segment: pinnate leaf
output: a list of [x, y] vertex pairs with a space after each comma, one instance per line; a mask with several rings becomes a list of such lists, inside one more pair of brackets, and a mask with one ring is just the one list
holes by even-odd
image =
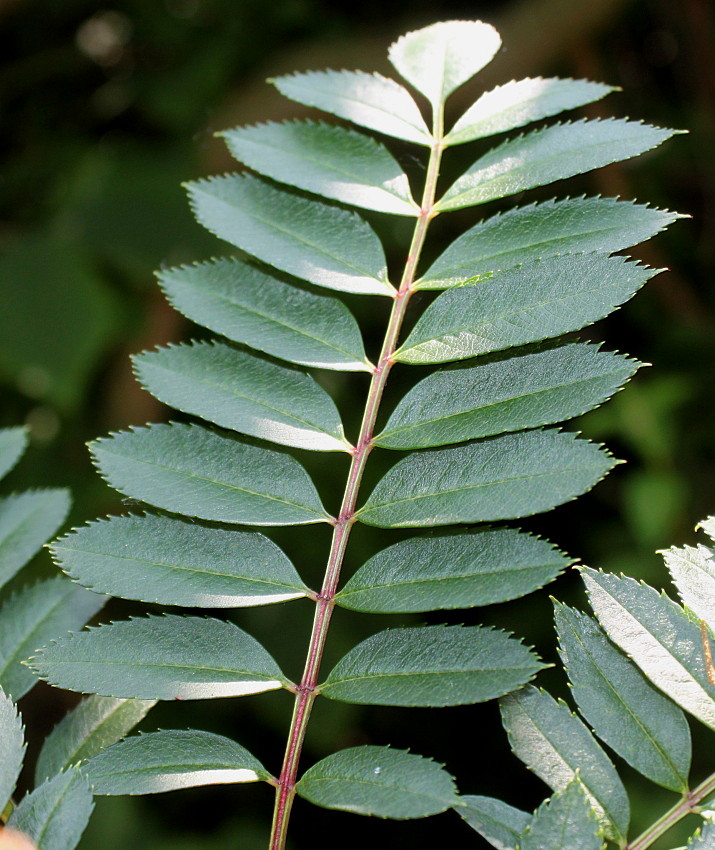
[[24, 428], [20, 427], [6, 428], [0, 429], [0, 478], [4, 477], [16, 464], [26, 449], [28, 442], [27, 434]]
[[280, 444], [321, 451], [349, 451], [349, 445], [344, 435], [339, 413], [330, 397], [311, 376], [297, 369], [279, 365], [223, 344], [206, 342], [168, 347], [134, 356], [134, 365], [138, 379], [147, 390], [164, 403], [218, 425]]
[[282, 688], [287, 680], [274, 660], [258, 641], [232, 623], [208, 618], [165, 615], [115, 622], [70, 635], [52, 643], [35, 654], [30, 665], [35, 672], [50, 683], [71, 690], [123, 698], [152, 699], [206, 699], [224, 696], [239, 696]]
[[547, 542], [513, 529], [498, 529], [455, 535], [415, 538], [401, 541], [379, 552], [367, 561], [350, 579], [336, 597], [336, 603], [350, 609], [371, 612], [415, 612], [452, 608], [466, 608], [497, 603], [525, 595], [551, 581], [569, 563], [569, 559]]
[[683, 603], [700, 618], [715, 628], [715, 554], [712, 549], [702, 545], [695, 547], [685, 546], [681, 548], [673, 547], [663, 552], [664, 560]]
[[228, 784], [250, 782], [268, 779], [269, 774], [257, 759], [243, 747], [229, 738], [199, 730], [164, 730], [131, 737], [111, 746], [92, 757], [82, 769], [97, 795], [139, 795], [165, 792], [185, 788], [215, 784]]
[[90, 589], [121, 597], [153, 603], [216, 608], [269, 604], [305, 596], [309, 593], [287, 556], [270, 540], [260, 533], [208, 527], [163, 516], [130, 516], [96, 522], [74, 531], [52, 544], [51, 551], [59, 564], [71, 578]]
[[481, 522], [522, 517], [548, 510], [586, 492], [610, 470], [615, 462], [612, 457], [593, 443], [577, 439], [570, 433], [547, 430], [522, 432], [451, 448], [414, 453], [400, 461], [383, 477], [358, 513], [359, 519], [367, 524], [382, 527], [409, 527]]
[[85, 761], [120, 740], [143, 719], [151, 708], [156, 704], [155, 700], [118, 699], [94, 695], [86, 697], [56, 725], [45, 740], [36, 765], [35, 778], [37, 784], [73, 765]]
[[69, 630], [79, 628], [100, 610], [106, 600], [104, 596], [86, 591], [60, 576], [24, 588], [6, 601], [0, 612], [0, 684], [7, 694], [18, 700], [33, 687], [37, 679], [23, 663], [42, 645]]
[[507, 141], [483, 155], [450, 187], [436, 205], [438, 211], [452, 210], [483, 203], [595, 169], [614, 162], [624, 160], [656, 147], [673, 135], [676, 131], [620, 119], [593, 120], [552, 125]]
[[93, 458], [100, 471], [112, 486], [129, 496], [177, 513], [215, 521], [256, 525], [287, 525], [320, 522], [328, 519], [315, 488], [303, 467], [290, 455], [241, 442], [195, 425], [169, 424], [139, 428], [100, 439], [91, 444]]
[[39, 850], [72, 850], [78, 843], [91, 815], [94, 806], [91, 791], [87, 781], [77, 768], [73, 768], [52, 778], [24, 797], [12, 813], [8, 821], [8, 826], [24, 833], [33, 841]]
[[699, 626], [675, 603], [646, 584], [639, 583], [632, 579], [585, 569], [583, 575], [591, 605], [601, 625], [610, 638], [638, 665], [651, 682], [671, 699], [706, 725], [715, 729], [715, 688], [708, 682]]
[[393, 80], [376, 73], [342, 70], [328, 70], [292, 74], [271, 80], [283, 95], [302, 104], [315, 107], [357, 124], [387, 135], [431, 147], [433, 140], [417, 105], [408, 91]]
[[389, 59], [398, 72], [419, 91], [426, 96], [435, 109], [439, 108], [449, 95], [490, 62], [501, 45], [500, 36], [492, 26], [480, 21], [445, 21], [402, 35], [389, 49]]
[[196, 265], [178, 267], [159, 273], [159, 281], [172, 305], [188, 318], [237, 342], [297, 364], [346, 371], [370, 371], [371, 367], [366, 357], [359, 328], [353, 316], [338, 298], [290, 284], [236, 259], [221, 259]]
[[591, 618], [565, 605], [556, 602], [555, 615], [562, 659], [572, 685], [572, 693], [581, 713], [599, 737], [633, 767], [654, 782], [676, 791], [685, 792], [688, 788], [691, 748], [689, 727], [681, 710], [649, 684], [639, 669], [616, 648]]
[[530, 649], [503, 632], [482, 627], [442, 626], [389, 629], [370, 637], [348, 652], [331, 671], [320, 691], [327, 697], [353, 703], [412, 706], [444, 706], [482, 702], [507, 693], [528, 681], [544, 666]]
[[602, 318], [631, 297], [656, 271], [625, 260], [621, 257], [593, 253], [561, 256], [538, 261], [510, 270], [495, 273], [486, 280], [470, 285], [454, 288], [440, 294], [421, 316], [406, 340], [395, 354], [394, 359], [404, 363], [424, 364], [454, 361], [550, 338], [579, 329]]
[[278, 189], [259, 179], [248, 175], [232, 174], [187, 184], [192, 207], [198, 221], [217, 236], [278, 269], [314, 284], [336, 290], [364, 294], [392, 295], [395, 291], [388, 281], [384, 252], [378, 237], [368, 224], [355, 213]]
[[0, 761], [0, 812], [4, 810], [12, 795], [21, 770], [26, 747], [23, 730], [22, 721], [12, 700], [0, 689], [0, 740], [2, 748], [2, 757]]
[[502, 719], [513, 751], [530, 769], [555, 791], [563, 790], [578, 776], [587, 791], [591, 805], [595, 808], [608, 836], [619, 843], [626, 836], [630, 817], [628, 799], [623, 785], [610, 760], [586, 726], [562, 701], [556, 701], [547, 692], [531, 687], [527, 687], [501, 700]]
[[582, 414], [606, 400], [634, 375], [639, 364], [620, 355], [599, 351], [598, 346], [585, 344], [570, 344], [506, 358], [492, 359], [473, 366], [448, 369], [432, 373], [405, 395], [374, 442], [381, 447], [396, 449], [427, 448], [554, 423]]
[[496, 850], [516, 850], [520, 838], [531, 819], [530, 815], [497, 799], [489, 797], [472, 795], [460, 798], [463, 806], [458, 809], [460, 816]]
[[576, 779], [567, 785], [563, 790], [556, 793], [551, 800], [545, 802], [537, 811], [526, 828], [519, 846], [521, 850], [598, 850], [602, 850], [603, 842], [600, 836], [599, 824], [581, 783]]
[[378, 746], [362, 746], [342, 750], [327, 757], [311, 767], [298, 782], [296, 790], [299, 795], [320, 806], [366, 815], [397, 819], [421, 818], [442, 812], [459, 803], [454, 782], [447, 772], [432, 760], [410, 753]]
[[517, 81], [513, 80], [484, 93], [457, 121], [445, 138], [445, 146], [455, 145], [511, 130], [527, 124], [595, 101], [614, 91], [614, 87], [581, 79], [577, 80], [566, 78], [527, 78]]
[[237, 159], [259, 173], [286, 184], [351, 205], [392, 214], [415, 216], [419, 213], [419, 207], [412, 198], [408, 180], [399, 164], [385, 147], [368, 136], [337, 126], [314, 122], [293, 121], [236, 128], [222, 133], [231, 152]]
[[0, 499], [0, 588], [12, 578], [56, 531], [65, 520], [70, 504], [69, 491], [62, 489], [48, 489], [24, 492]]
[[698, 830], [696, 834], [692, 836], [685, 850], [710, 850], [715, 844], [715, 820], [709, 819], [703, 824], [702, 828]]
[[555, 200], [514, 208], [479, 222], [452, 242], [415, 284], [415, 289], [445, 289], [482, 279], [491, 272], [508, 270], [516, 266], [559, 255], [595, 251], [610, 253], [635, 245], [653, 236], [678, 218], [678, 214], [613, 198], [581, 197]]

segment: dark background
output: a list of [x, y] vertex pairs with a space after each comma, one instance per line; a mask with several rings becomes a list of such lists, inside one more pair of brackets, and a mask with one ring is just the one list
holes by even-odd
[[[505, 47], [493, 64], [453, 100], [464, 108], [487, 86], [528, 75], [583, 76], [617, 85], [625, 90], [584, 111], [588, 116], [623, 115], [690, 131], [656, 152], [535, 193], [529, 199], [580, 194], [622, 195], [693, 215], [633, 254], [649, 264], [668, 268], [628, 305], [587, 334], [652, 365], [610, 403], [577, 422], [578, 428], [627, 460], [588, 496], [521, 525], [536, 530], [591, 566], [625, 572], [666, 587], [666, 574], [656, 549], [693, 540], [693, 525], [715, 509], [713, 432], [715, 329], [712, 277], [715, 251], [715, 11], [709, 0], [539, 0], [464, 3], [409, 0], [352, 4], [314, 0], [119, 0], [115, 2], [0, 0], [0, 100], [3, 115], [0, 219], [0, 425], [29, 424], [33, 448], [7, 482], [8, 487], [71, 486], [75, 498], [71, 525], [126, 508], [93, 471], [84, 443], [110, 430], [166, 418], [168, 413], [133, 381], [128, 354], [202, 333], [165, 305], [153, 279], [153, 269], [227, 252], [191, 219], [180, 182], [235, 167], [213, 132], [233, 125], [307, 114], [263, 83], [267, 76], [309, 68], [344, 67], [393, 73], [384, 58], [389, 42], [406, 30], [447, 18], [483, 18], [499, 28]], [[306, 745], [304, 765], [343, 746], [374, 742], [409, 749], [446, 763], [464, 793], [492, 794], [528, 810], [539, 804], [547, 789], [510, 755], [494, 704], [431, 711], [358, 707], [318, 701]], [[273, 794], [262, 786], [208, 788], [149, 798], [100, 799], [82, 849], [264, 848]], [[319, 810], [299, 800], [294, 809], [291, 848], [351, 843], [376, 845], [486, 847], [452, 812], [425, 821], [394, 823]], [[277, 771], [291, 708], [289, 694], [276, 693], [242, 699], [160, 706], [147, 717], [143, 729], [196, 726], [233, 736]], [[546, 661], [556, 660], [548, 594], [582, 604], [578, 581], [567, 574], [539, 595], [482, 611], [427, 615], [411, 622], [488, 622], [512, 630], [538, 647]], [[311, 612], [307, 603], [236, 612], [234, 619], [270, 647], [289, 676], [299, 677]], [[39, 685], [21, 705], [35, 754], [41, 739], [75, 698]], [[278, 530], [274, 536], [316, 585], [327, 546], [327, 530]], [[338, 613], [325, 669], [360, 638], [402, 619]], [[673, 803], [673, 795], [647, 784], [622, 765], [633, 800], [635, 833]], [[331, 372], [326, 379], [352, 436], [366, 380]], [[302, 454], [330, 508], [339, 501], [335, 480], [323, 458]], [[375, 216], [395, 269], [406, 245], [403, 226]], [[696, 729], [694, 780], [713, 770], [713, 738]], [[384, 320], [365, 300], [349, 299], [374, 347]], [[369, 528], [356, 530], [348, 570], [383, 545]], [[566, 695], [563, 674], [556, 668], [539, 677], [554, 692]], [[499, 206], [457, 215], [453, 227], [463, 229]], [[142, 611], [142, 607], [114, 601], [102, 619]], [[20, 580], [54, 570], [44, 553]], [[655, 846], [666, 849], [684, 843], [686, 831]], [[421, 167], [402, 151], [406, 167], [418, 178]], [[474, 157], [474, 148], [459, 149], [466, 166]], [[390, 402], [399, 397], [397, 369]]]

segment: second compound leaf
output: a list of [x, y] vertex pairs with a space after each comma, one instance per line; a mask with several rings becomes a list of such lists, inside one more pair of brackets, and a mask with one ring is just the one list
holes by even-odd
[[600, 836], [599, 823], [581, 783], [576, 779], [543, 804], [535, 813], [523, 834], [519, 850], [597, 850], [602, 850], [603, 842]]

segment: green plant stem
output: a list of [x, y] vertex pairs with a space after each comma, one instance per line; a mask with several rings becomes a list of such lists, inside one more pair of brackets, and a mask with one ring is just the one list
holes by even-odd
[[684, 795], [681, 801], [663, 815], [637, 838], [626, 846], [626, 850], [645, 850], [650, 847], [673, 826], [688, 814], [693, 813], [704, 799], [715, 791], [715, 772], [694, 789]]
[[360, 485], [367, 460], [373, 446], [372, 438], [381, 400], [390, 370], [415, 277], [417, 266], [431, 219], [435, 216], [434, 207], [436, 188], [443, 148], [443, 115], [441, 111], [434, 117], [434, 143], [429, 157], [421, 206], [400, 285], [396, 292], [379, 359], [374, 369], [340, 511], [334, 522], [334, 531], [323, 584], [316, 601], [316, 609], [306, 664], [300, 685], [296, 688], [295, 705], [282, 770], [278, 781], [270, 845], [270, 850], [284, 850], [290, 813], [295, 793], [298, 764], [313, 703], [318, 693], [318, 677], [344, 557], [351, 529], [356, 519], [356, 508]]

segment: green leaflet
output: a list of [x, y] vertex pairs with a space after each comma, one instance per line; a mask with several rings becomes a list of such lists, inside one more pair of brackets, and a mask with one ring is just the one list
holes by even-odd
[[329, 519], [305, 470], [296, 460], [287, 454], [247, 444], [194, 425], [170, 424], [139, 428], [97, 440], [89, 446], [98, 469], [112, 486], [129, 496], [177, 513], [215, 521], [256, 525], [285, 525], [321, 522]]
[[396, 528], [480, 522], [523, 517], [550, 509], [586, 492], [612, 468], [615, 462], [610, 455], [592, 443], [576, 439], [574, 434], [553, 430], [518, 433], [451, 448], [413, 453], [400, 461], [383, 477], [358, 513], [358, 518], [369, 525]]
[[258, 693], [283, 687], [288, 682], [272, 657], [254, 638], [231, 623], [209, 618], [163, 615], [111, 623], [69, 635], [50, 644], [35, 654], [29, 666], [44, 680], [66, 689], [123, 698], [152, 699], [202, 699]]
[[600, 835], [599, 824], [580, 781], [576, 779], [543, 804], [537, 811], [526, 828], [519, 846], [520, 850], [598, 850], [602, 850], [604, 845]]
[[0, 499], [0, 588], [12, 578], [56, 531], [66, 518], [70, 503], [69, 491], [62, 489], [48, 489], [24, 492]]
[[681, 548], [673, 547], [662, 552], [665, 563], [683, 602], [698, 618], [706, 621], [711, 627], [715, 629], [715, 555], [712, 549], [702, 545], [695, 547], [685, 546]]
[[100, 610], [106, 601], [105, 597], [86, 591], [59, 576], [24, 588], [7, 600], [0, 611], [0, 684], [7, 694], [18, 700], [34, 686], [36, 679], [23, 663], [43, 644], [68, 630], [79, 628]]
[[389, 48], [388, 57], [398, 72], [430, 101], [434, 110], [438, 110], [449, 95], [490, 62], [501, 45], [500, 35], [493, 27], [480, 21], [445, 21], [403, 35]]
[[328, 70], [292, 74], [270, 80], [284, 96], [303, 104], [317, 108], [381, 133], [421, 145], [431, 146], [433, 139], [417, 105], [408, 91], [393, 80], [376, 73], [367, 73], [362, 71]]
[[704, 823], [701, 829], [695, 834], [691, 838], [685, 850], [710, 850], [715, 844], [715, 822], [711, 819]]
[[508, 271], [498, 272], [483, 282], [451, 289], [443, 293], [425, 310], [406, 340], [395, 354], [394, 360], [415, 364], [439, 363], [462, 359], [550, 338], [579, 329], [605, 316], [632, 296], [656, 271], [624, 260], [618, 256], [610, 257], [594, 253], [569, 255], [537, 261]]
[[146, 602], [194, 607], [224, 608], [275, 603], [308, 595], [309, 591], [287, 557], [277, 545], [260, 533], [209, 527], [163, 516], [148, 515], [140, 517], [130, 515], [96, 522], [72, 532], [53, 543], [51, 549], [53, 556], [72, 579], [91, 589], [128, 599], [139, 599]]
[[601, 739], [638, 771], [656, 783], [682, 793], [687, 792], [691, 752], [690, 731], [682, 711], [650, 685], [638, 668], [617, 650], [591, 618], [560, 603], [555, 603], [555, 617], [560, 645], [560, 654], [572, 685], [573, 696], [583, 716]]
[[236, 259], [223, 259], [190, 266], [183, 266], [158, 273], [159, 281], [172, 305], [185, 316], [231, 339], [285, 360], [302, 365], [349, 371], [370, 371], [371, 367], [366, 357], [359, 327], [353, 316], [338, 298], [319, 292], [313, 292], [277, 278]]
[[221, 133], [230, 151], [237, 159], [262, 175], [316, 194], [351, 205], [392, 214], [417, 216], [420, 208], [412, 198], [407, 177], [399, 164], [385, 147], [368, 136], [333, 125], [313, 122], [291, 121], [235, 128]]
[[217, 236], [276, 268], [314, 284], [336, 290], [364, 294], [393, 295], [394, 291], [387, 278], [386, 261], [380, 240], [368, 224], [355, 213], [314, 200], [309, 200], [274, 187], [253, 176], [234, 174], [199, 181], [187, 184], [191, 206], [198, 221]]
[[591, 605], [601, 625], [608, 635], [641, 669], [650, 681], [671, 699], [706, 725], [715, 729], [715, 688], [708, 683], [699, 628], [678, 605], [649, 586], [631, 579], [584, 569], [583, 574]]
[[64, 773], [58, 774], [24, 797], [12, 813], [7, 825], [24, 833], [36, 844], [39, 850], [72, 850], [78, 843], [91, 815], [94, 806], [90, 787], [78, 768], [73, 768]]
[[26, 746], [24, 739], [22, 720], [12, 700], [0, 689], [0, 741], [2, 745], [2, 759], [0, 759], [0, 813], [4, 810], [12, 795], [22, 767]]
[[279, 365], [223, 344], [206, 342], [189, 345], [174, 345], [133, 357], [137, 378], [147, 390], [164, 403], [218, 425], [280, 444], [318, 451], [349, 451], [350, 445], [345, 438], [339, 413], [330, 397], [311, 376], [299, 370]]
[[506, 141], [477, 160], [448, 190], [435, 207], [441, 212], [484, 203], [585, 172], [638, 155], [659, 145], [677, 132], [622, 119], [608, 119], [557, 124]]
[[640, 364], [620, 355], [599, 351], [598, 346], [586, 344], [569, 344], [554, 348], [479, 362], [474, 366], [451, 368], [435, 372], [420, 382], [402, 398], [382, 431], [373, 440], [380, 447], [396, 449], [427, 448], [555, 423], [581, 414], [603, 402], [631, 378]]
[[486, 701], [509, 692], [529, 681], [544, 666], [532, 651], [503, 632], [482, 627], [442, 626], [389, 629], [370, 637], [348, 652], [336, 665], [320, 688], [324, 696], [352, 703], [412, 706], [448, 706]]
[[492, 846], [499, 850], [516, 850], [521, 835], [531, 819], [530, 815], [497, 799], [483, 796], [463, 796], [461, 800], [463, 805], [458, 811], [461, 817]]
[[459, 118], [445, 138], [445, 146], [452, 146], [514, 129], [524, 125], [600, 99], [617, 88], [581, 79], [545, 78], [538, 77], [511, 81], [486, 92]]
[[618, 843], [626, 837], [630, 816], [628, 799], [623, 785], [610, 760], [588, 729], [576, 715], [572, 714], [565, 703], [555, 700], [546, 692], [533, 687], [527, 687], [501, 700], [502, 719], [514, 754], [555, 791], [563, 790], [577, 776], [583, 784], [608, 836]]
[[45, 740], [36, 765], [35, 780], [38, 784], [57, 773], [94, 756], [127, 735], [146, 715], [155, 704], [155, 700], [118, 699], [94, 695], [86, 697], [56, 725]]
[[452, 242], [415, 284], [415, 289], [446, 289], [485, 277], [491, 272], [502, 271], [537, 260], [564, 254], [597, 251], [611, 253], [631, 246], [648, 239], [679, 218], [679, 214], [613, 198], [581, 197], [547, 201], [514, 208], [479, 222]]
[[159, 793], [185, 788], [214, 784], [226, 784], [250, 782], [268, 779], [270, 775], [256, 758], [236, 742], [223, 736], [197, 730], [164, 730], [156, 732], [134, 736], [119, 742], [92, 757], [82, 768], [97, 795], [137, 795]]
[[26, 449], [28, 442], [27, 434], [24, 428], [20, 427], [14, 428], [6, 428], [0, 429], [0, 478], [4, 477], [16, 464]]
[[337, 595], [336, 603], [349, 609], [372, 612], [417, 612], [448, 608], [466, 608], [497, 603], [525, 595], [549, 582], [569, 564], [569, 559], [546, 541], [513, 529], [501, 529], [404, 540], [386, 548], [368, 560], [351, 578]]
[[431, 760], [414, 754], [378, 746], [362, 746], [342, 750], [323, 759], [306, 771], [297, 784], [296, 790], [299, 795], [320, 806], [366, 815], [398, 819], [420, 818], [440, 813], [460, 803], [453, 780], [445, 770]]

